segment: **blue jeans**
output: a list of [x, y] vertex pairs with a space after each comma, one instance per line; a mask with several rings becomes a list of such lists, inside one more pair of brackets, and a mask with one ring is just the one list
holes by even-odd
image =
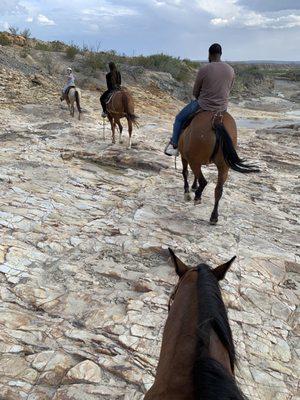
[[191, 102], [182, 109], [176, 117], [175, 120], [173, 127], [173, 131], [172, 138], [171, 140], [173, 145], [178, 145], [179, 138], [184, 124], [192, 114], [199, 110], [200, 106], [198, 100], [192, 100]]

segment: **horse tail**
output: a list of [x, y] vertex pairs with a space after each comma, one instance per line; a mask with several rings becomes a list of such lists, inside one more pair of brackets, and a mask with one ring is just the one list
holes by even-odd
[[75, 99], [78, 111], [80, 113], [82, 112], [80, 104], [80, 98], [79, 94], [77, 90], [75, 90]]
[[216, 142], [211, 158], [211, 162], [217, 154], [219, 147], [221, 147], [224, 159], [227, 165], [234, 170], [241, 173], [247, 173], [260, 172], [259, 168], [254, 165], [246, 164], [244, 160], [240, 159], [235, 149], [231, 138], [224, 125], [222, 124], [217, 124], [215, 127]]
[[133, 122], [134, 125], [138, 127], [138, 120], [137, 122], [138, 117], [134, 114], [133, 106], [134, 105], [129, 103], [128, 98], [129, 94], [124, 91], [122, 91], [122, 100], [125, 114], [128, 119]]
[[199, 400], [202, 399], [222, 399], [243, 400], [247, 400], [246, 396], [242, 392], [237, 385], [235, 378], [227, 372], [223, 366], [217, 361], [208, 357], [202, 357], [197, 359], [194, 366], [194, 382], [196, 393], [195, 399]]

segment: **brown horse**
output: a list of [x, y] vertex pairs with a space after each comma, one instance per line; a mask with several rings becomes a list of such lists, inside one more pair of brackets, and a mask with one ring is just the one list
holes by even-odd
[[259, 169], [244, 163], [237, 154], [235, 149], [237, 145], [237, 130], [235, 122], [233, 118], [229, 113], [217, 114], [207, 111], [197, 113], [180, 137], [179, 144], [179, 149], [182, 158], [185, 200], [191, 200], [188, 179], [188, 164], [194, 173], [195, 179], [192, 187], [195, 191], [195, 204], [201, 203], [201, 196], [207, 182], [201, 171], [201, 166], [213, 163], [217, 166], [218, 172], [218, 179], [215, 191], [215, 202], [213, 211], [210, 218], [210, 224], [216, 224], [218, 220], [218, 205], [222, 195], [223, 190], [223, 186], [227, 179], [229, 168], [242, 173], [259, 172]]
[[226, 263], [214, 269], [205, 264], [201, 264], [194, 268], [189, 268], [169, 249], [177, 273], [179, 277], [179, 281], [170, 299], [169, 308], [169, 314], [165, 325], [158, 367], [154, 384], [144, 397], [145, 400], [245, 400], [244, 396], [238, 387], [234, 378], [235, 350], [226, 310], [222, 298], [218, 281], [223, 279], [235, 257]]
[[129, 148], [131, 148], [132, 143], [131, 139], [133, 127], [134, 123], [137, 127], [137, 117], [134, 113], [134, 103], [133, 98], [129, 91], [124, 88], [113, 93], [113, 94], [107, 105], [107, 111], [109, 120], [111, 125], [112, 135], [112, 143], [115, 143], [115, 129], [117, 124], [119, 128], [119, 142], [122, 143], [121, 139], [123, 127], [120, 122], [120, 118], [126, 118], [128, 123], [129, 143]]

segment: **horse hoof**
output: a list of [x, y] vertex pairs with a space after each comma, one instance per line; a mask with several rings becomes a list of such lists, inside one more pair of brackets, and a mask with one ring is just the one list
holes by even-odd
[[192, 185], [192, 192], [197, 192], [195, 191], [199, 188], [197, 187], [193, 187]]
[[187, 193], [184, 193], [184, 200], [188, 202], [192, 200], [191, 196], [189, 192], [185, 192]]
[[201, 204], [201, 199], [196, 199], [195, 198], [194, 203], [195, 206]]
[[211, 217], [210, 221], [210, 225], [216, 225], [218, 221], [218, 219], [217, 218], [213, 218], [213, 220]]

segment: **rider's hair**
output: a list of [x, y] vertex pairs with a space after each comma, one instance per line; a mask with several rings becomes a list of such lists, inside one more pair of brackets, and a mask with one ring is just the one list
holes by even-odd
[[216, 43], [212, 44], [209, 48], [209, 54], [212, 55], [222, 55], [222, 48], [220, 44]]
[[112, 83], [116, 85], [117, 83], [117, 70], [116, 66], [114, 62], [109, 62], [109, 68], [111, 73]]

